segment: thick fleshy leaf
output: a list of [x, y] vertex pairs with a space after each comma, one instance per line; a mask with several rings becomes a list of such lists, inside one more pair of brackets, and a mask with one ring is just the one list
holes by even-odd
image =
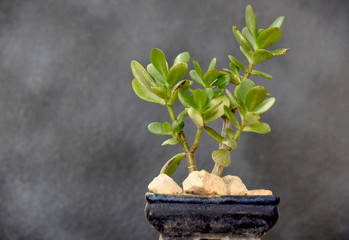
[[187, 72], [188, 68], [188, 65], [185, 63], [179, 63], [170, 68], [168, 75], [167, 81], [169, 85], [170, 88], [183, 78]]
[[202, 78], [203, 76], [203, 72], [198, 62], [194, 60], [193, 61], [194, 68], [198, 75]]
[[211, 98], [215, 98], [223, 94], [223, 93], [225, 89], [223, 87], [222, 89], [218, 89], [213, 93], [213, 97]]
[[263, 134], [265, 134], [271, 131], [271, 130], [270, 126], [266, 123], [261, 123], [263, 122], [253, 125], [245, 126], [243, 130], [245, 132], [253, 132]]
[[[234, 73], [234, 72], [229, 69], [223, 68], [223, 70], [227, 72], [228, 74], [229, 72], [231, 83], [232, 83], [236, 85], [239, 85], [240, 84], [240, 80], [239, 76]], [[231, 64], [234, 66], [236, 65]]]
[[276, 27], [281, 28], [283, 24], [285, 17], [286, 16], [280, 16], [275, 20], [274, 21], [270, 26], [269, 28]]
[[215, 69], [216, 65], [216, 58], [213, 58], [210, 63], [207, 71], [209, 71]]
[[259, 35], [265, 30], [263, 29], [259, 29], [258, 31], [258, 35]]
[[250, 112], [246, 112], [246, 114], [244, 116], [243, 122], [245, 126], [252, 125], [254, 125], [260, 123], [260, 116], [257, 114]]
[[252, 52], [247, 52], [245, 49], [240, 46], [240, 49], [241, 51], [248, 60], [250, 64], [252, 61], [252, 55], [250, 55], [254, 53], [251, 51]]
[[196, 126], [198, 127], [196, 128], [200, 128], [204, 127], [204, 123], [203, 118], [200, 112], [195, 109], [196, 108], [190, 107], [188, 110], [188, 115]]
[[221, 76], [211, 83], [211, 87], [215, 87], [223, 89], [224, 88], [228, 85], [231, 79], [230, 75], [225, 75]]
[[189, 73], [190, 76], [192, 80], [196, 82], [205, 87], [205, 85], [202, 78], [200, 76], [197, 72], [196, 70], [191, 70]]
[[206, 87], [205, 92], [210, 102], [212, 100], [213, 96], [213, 92], [212, 88], [207, 88]]
[[197, 108], [197, 107], [193, 99], [193, 97], [184, 90], [179, 90], [178, 97], [183, 106], [187, 108], [194, 107], [192, 108]]
[[248, 79], [244, 79], [246, 80], [243, 80], [239, 86], [239, 90], [241, 97], [241, 98], [245, 103], [245, 98], [247, 94], [248, 91], [255, 86], [255, 84], [252, 80]]
[[274, 55], [273, 54], [273, 53], [267, 50], [263, 49], [258, 49], [254, 52], [252, 60], [253, 64], [254, 65], [255, 65], [262, 62], [272, 59]]
[[213, 106], [222, 101], [223, 101], [221, 105], [220, 103], [217, 108], [209, 113], [204, 114], [204, 116], [203, 116], [205, 124], [206, 124], [215, 120], [223, 116], [224, 114], [224, 106], [228, 106], [230, 105], [230, 101], [229, 98], [224, 95], [221, 95], [211, 100], [209, 107]]
[[161, 145], [163, 146], [168, 145], [174, 145], [178, 144], [178, 142], [177, 138], [173, 137], [175, 138], [168, 139], [164, 141]]
[[133, 78], [132, 85], [133, 89], [137, 96], [146, 101], [157, 103], [163, 105], [164, 105], [166, 104], [165, 100], [157, 95], [151, 90], [150, 90], [142, 85], [136, 77], [134, 80]]
[[160, 49], [156, 48], [154, 50], [153, 48], [150, 54], [150, 59], [153, 65], [162, 76], [166, 79], [167, 79], [168, 71], [168, 66], [167, 64], [165, 55]]
[[172, 127], [173, 131], [174, 134], [178, 134], [184, 127], [185, 123], [184, 125], [183, 118], [182, 120], [176, 119], [178, 120], [174, 120], [172, 123]]
[[226, 93], [233, 104], [234, 106], [240, 109], [242, 108], [242, 107], [239, 102], [228, 89], [224, 90], [226, 91]]
[[233, 28], [233, 32], [235, 36], [241, 47], [245, 49], [249, 54], [252, 54], [252, 50], [248, 42], [242, 34], [238, 29], [237, 26], [234, 25]]
[[163, 87], [168, 86], [168, 85], [164, 77], [157, 71], [153, 65], [154, 64], [148, 64], [147, 69], [147, 71], [150, 75], [152, 77], [155, 79], [157, 85]]
[[217, 79], [220, 75], [220, 72], [218, 70], [214, 69], [212, 70], [211, 70], [205, 73], [203, 77], [203, 81], [205, 85], [205, 87], [209, 87], [213, 81]]
[[148, 125], [148, 130], [152, 133], [158, 135], [171, 135], [171, 133], [169, 133], [164, 129], [163, 128], [163, 124], [159, 122], [153, 122]]
[[267, 92], [265, 88], [262, 86], [256, 86], [252, 88], [251, 88], [246, 95], [245, 99], [245, 103], [248, 109], [251, 111], [265, 100]]
[[193, 94], [193, 99], [197, 107], [199, 112], [203, 112], [204, 111], [206, 107], [209, 102], [209, 99], [205, 91], [201, 89], [196, 89]]
[[268, 74], [261, 71], [255, 70], [254, 69], [251, 73], [251, 75], [254, 75], [262, 77], [268, 79], [272, 79], [272, 76]]
[[253, 48], [256, 49], [257, 49], [256, 41], [255, 40], [250, 32], [247, 27], [244, 27], [242, 31], [242, 34]]
[[190, 56], [188, 52], [183, 52], [178, 55], [176, 57], [174, 61], [174, 64], [172, 65], [176, 65], [178, 63], [184, 63], [188, 64], [190, 59]]
[[188, 80], [183, 80], [179, 82], [172, 88], [172, 89], [170, 101], [169, 100], [168, 105], [173, 105], [178, 99], [178, 93], [180, 89], [184, 90], [188, 88], [193, 82], [192, 82]]
[[233, 139], [235, 136], [236, 132], [231, 129], [226, 129], [226, 133], [229, 137]]
[[141, 64], [136, 61], [132, 60], [134, 61], [131, 61], [131, 69], [135, 79], [138, 79], [138, 82], [143, 86], [148, 89], [150, 89], [153, 87], [157, 87], [157, 86], [153, 80], [151, 78], [147, 72]]
[[283, 48], [281, 49], [277, 49], [270, 52], [275, 56], [278, 56], [283, 55], [289, 51], [289, 48]]
[[258, 48], [262, 49], [269, 46], [274, 44], [280, 40], [281, 36], [281, 32], [280, 28], [276, 27], [272, 27], [265, 30], [259, 34], [257, 42]]
[[172, 134], [172, 127], [170, 123], [168, 122], [164, 122], [162, 126], [162, 128], [170, 134]]
[[230, 109], [226, 106], [224, 106], [224, 109], [226, 117], [233, 123], [236, 128], [239, 128], [239, 124], [235, 116]]
[[240, 112], [245, 110], [245, 105], [243, 100], [242, 99], [240, 91], [240, 85], [236, 86], [236, 87], [234, 91], [235, 99], [237, 100], [241, 107], [241, 109], [239, 109]]
[[165, 89], [161, 87], [153, 87], [151, 88], [154, 93], [161, 98], [168, 100], [169, 98]]
[[234, 151], [237, 147], [237, 145], [236, 141], [230, 138], [225, 138], [222, 140], [222, 144], [229, 148], [233, 149]]
[[221, 143], [223, 139], [223, 137], [217, 132], [213, 129], [207, 126], [204, 127], [205, 130], [208, 134], [210, 136], [218, 142]]
[[245, 72], [246, 72], [248, 71], [246, 67], [238, 60], [234, 57], [230, 55], [228, 56], [231, 62], [240, 69], [241, 69]]
[[217, 163], [222, 166], [226, 167], [230, 165], [231, 164], [231, 160], [230, 153], [227, 149], [220, 149], [212, 152], [212, 159]]
[[256, 17], [253, 9], [251, 5], [249, 3], [246, 7], [245, 14], [246, 25], [249, 31], [252, 35], [254, 39], [257, 39], [258, 36], [257, 23]]
[[272, 98], [269, 98], [265, 100], [253, 109], [252, 112], [256, 114], [261, 114], [267, 111], [272, 107], [275, 102], [276, 99], [274, 97], [270, 97]]
[[207, 116], [211, 114], [213, 111], [218, 110], [216, 109], [220, 106], [219, 105], [223, 103], [223, 99], [222, 101], [220, 101], [214, 104], [215, 105], [210, 104], [208, 109], [204, 111], [202, 115], [207, 115]]
[[[235, 63], [231, 61], [229, 64], [229, 66], [231, 70], [234, 74], [235, 75], [238, 77], [239, 77], [240, 69]], [[241, 61], [240, 64], [242, 65]]]
[[168, 174], [166, 175], [171, 176], [177, 169], [182, 159], [185, 158], [186, 154], [184, 153], [180, 153], [174, 156], [165, 163], [160, 172], [160, 174]]

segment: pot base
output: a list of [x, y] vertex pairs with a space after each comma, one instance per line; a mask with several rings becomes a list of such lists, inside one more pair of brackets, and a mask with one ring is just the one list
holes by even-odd
[[205, 237], [206, 238], [194, 237], [174, 237], [172, 236], [164, 237], [161, 235], [160, 234], [159, 240], [261, 240], [261, 238], [249, 237], [214, 237], [209, 238]]

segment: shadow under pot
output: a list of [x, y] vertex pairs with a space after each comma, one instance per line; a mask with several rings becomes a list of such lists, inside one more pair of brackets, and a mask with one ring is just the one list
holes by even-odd
[[145, 210], [146, 216], [149, 222], [160, 234], [160, 240], [205, 240], [212, 239], [210, 240], [256, 239], [260, 239], [274, 226], [278, 219], [278, 215], [277, 206], [280, 200], [278, 197], [272, 196], [218, 196], [176, 195], [146, 193], [146, 206]]

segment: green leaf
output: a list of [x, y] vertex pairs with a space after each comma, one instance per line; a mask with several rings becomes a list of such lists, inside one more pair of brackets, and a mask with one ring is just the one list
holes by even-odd
[[283, 24], [285, 17], [286, 16], [280, 16], [275, 20], [274, 21], [270, 26], [269, 28], [276, 27], [281, 28]]
[[244, 116], [243, 123], [245, 126], [245, 127], [249, 125], [254, 125], [260, 123], [260, 116], [257, 114], [250, 112], [246, 112], [246, 114]]
[[251, 5], [249, 3], [246, 7], [245, 14], [246, 25], [249, 31], [252, 35], [254, 39], [257, 39], [258, 36], [257, 23], [256, 17], [253, 9]]
[[236, 132], [231, 129], [226, 129], [226, 133], [229, 137], [233, 139], [235, 135]]
[[212, 88], [206, 88], [205, 91], [207, 96], [210, 102], [212, 100], [213, 96], [213, 92]]
[[197, 107], [194, 101], [192, 96], [188, 94], [185, 90], [181, 90], [180, 88], [178, 95], [178, 97], [183, 106], [187, 108], [191, 107], [196, 108], [197, 108]]
[[226, 93], [233, 104], [234, 106], [240, 109], [242, 108], [242, 107], [237, 99], [235, 99], [235, 98], [232, 94], [228, 89], [224, 90], [226, 91]]
[[242, 31], [242, 34], [253, 48], [256, 49], [257, 49], [256, 41], [255, 40], [251, 34], [247, 27], [244, 27]]
[[172, 135], [169, 133], [164, 129], [163, 128], [163, 124], [159, 122], [153, 122], [148, 125], [148, 130], [152, 133], [158, 135]]
[[168, 100], [169, 98], [165, 89], [160, 87], [153, 87], [151, 88], [154, 93], [161, 98]]
[[132, 85], [133, 89], [137, 96], [146, 101], [157, 103], [163, 105], [167, 104], [166, 103], [165, 100], [161, 98], [157, 95], [151, 90], [148, 89], [141, 84], [137, 78], [135, 78], [134, 80], [133, 78]]
[[241, 96], [240, 89], [240, 85], [236, 86], [236, 87], [234, 91], [235, 99], [237, 100], [241, 107], [239, 110], [240, 111], [245, 111], [245, 105], [243, 100]]
[[197, 128], [201, 128], [204, 127], [204, 123], [203, 118], [200, 112], [195, 109], [196, 108], [190, 107], [188, 110], [188, 114], [191, 119], [193, 122], [197, 127]]
[[134, 61], [131, 61], [131, 69], [134, 76], [138, 81], [140, 85], [144, 86], [145, 88], [150, 89], [153, 87], [157, 87], [157, 86], [146, 71], [141, 64], [136, 61], [132, 60]]
[[224, 75], [222, 76], [221, 76], [215, 80], [211, 83], [210, 87], [216, 87], [222, 89], [226, 87], [229, 83], [231, 78], [230, 75]]
[[248, 91], [255, 86], [255, 84], [252, 80], [248, 79], [244, 79], [246, 80], [243, 80], [239, 86], [240, 86], [239, 88], [240, 96], [241, 94], [241, 98], [245, 103], [245, 98], [247, 94]]
[[203, 72], [200, 66], [197, 61], [193, 60], [193, 62], [194, 68], [198, 75], [202, 78], [203, 76]]
[[263, 49], [258, 49], [254, 52], [252, 60], [253, 64], [254, 65], [255, 65], [262, 62], [266, 61], [274, 57], [273, 53], [267, 50]]
[[240, 69], [241, 69], [245, 72], [249, 71], [248, 70], [241, 62], [234, 57], [230, 55], [228, 56], [231, 62]]
[[252, 70], [251, 75], [254, 75], [262, 77], [268, 79], [272, 79], [272, 76], [268, 74], [261, 71], [256, 70]]
[[202, 115], [205, 116], [203, 115], [207, 116], [205, 115], [210, 115], [211, 113], [212, 112], [218, 108], [221, 103], [222, 105], [223, 101], [220, 101], [218, 102], [213, 105], [209, 105], [209, 108], [208, 109], [204, 111]]
[[161, 145], [163, 146], [168, 145], [174, 145], [178, 144], [178, 142], [177, 138], [174, 137], [174, 138], [169, 139], [164, 141]]
[[162, 126], [162, 128], [170, 134], [172, 134], [172, 127], [170, 123], [168, 122], [164, 122]]
[[270, 126], [266, 123], [258, 123], [258, 124], [247, 126], [244, 127], [243, 131], [246, 132], [253, 132], [258, 133], [265, 134], [271, 131], [271, 130]]
[[208, 104], [209, 103], [209, 99], [205, 91], [201, 89], [196, 89], [193, 94], [193, 99], [195, 103], [198, 108], [197, 110], [200, 112], [203, 112]]
[[160, 174], [168, 174], [166, 175], [171, 176], [177, 169], [182, 159], [185, 158], [186, 154], [184, 153], [179, 153], [167, 161], [162, 168], [160, 172]]
[[267, 92], [265, 88], [262, 86], [256, 86], [252, 88], [251, 88], [246, 95], [245, 99], [245, 103], [248, 109], [251, 111], [265, 100]]
[[169, 85], [170, 88], [183, 78], [187, 72], [188, 68], [188, 65], [185, 63], [179, 63], [171, 67], [171, 68], [168, 73], [168, 77], [167, 81]]
[[178, 99], [178, 92], [180, 89], [184, 90], [189, 87], [192, 83], [191, 81], [187, 80], [183, 80], [179, 82], [172, 88], [172, 89], [170, 101], [169, 100], [168, 105], [173, 105]]
[[174, 120], [172, 123], [172, 127], [173, 131], [174, 134], [178, 134], [184, 127], [185, 123], [184, 125], [183, 118], [182, 120], [176, 119], [178, 120]]
[[147, 70], [151, 77], [153, 77], [155, 80], [157, 85], [163, 87], [167, 87], [168, 85], [166, 81], [162, 75], [158, 72], [152, 64], [148, 64], [147, 66]]
[[199, 74], [198, 74], [196, 70], [191, 70], [189, 73], [190, 76], [192, 80], [196, 82], [205, 87], [205, 85], [202, 79]]
[[213, 97], [211, 98], [215, 98], [223, 94], [224, 90], [224, 88], [220, 89], [218, 89], [213, 93]]
[[190, 59], [190, 56], [188, 52], [183, 52], [178, 55], [176, 57], [174, 61], [174, 64], [172, 65], [176, 65], [178, 63], [184, 63], [188, 64]]
[[252, 55], [250, 55], [254, 53], [252, 52], [250, 52], [250, 53], [245, 50], [245, 49], [240, 46], [240, 49], [241, 51], [251, 64], [252, 60]]
[[229, 148], [233, 149], [234, 151], [237, 147], [237, 145], [236, 141], [230, 138], [225, 138], [222, 140], [222, 144]]
[[231, 164], [231, 160], [230, 153], [227, 149], [220, 149], [212, 152], [212, 159], [217, 163], [222, 166], [226, 167], [230, 165]]
[[248, 52], [251, 56], [252, 53], [252, 50], [250, 46], [245, 38], [238, 29], [237, 26], [234, 25], [233, 28], [233, 32], [235, 36], [241, 47], [245, 49], [247, 53]]
[[223, 137], [217, 132], [213, 129], [207, 126], [204, 127], [205, 131], [209, 134], [208, 135], [218, 142], [221, 143], [223, 139]]
[[153, 65], [162, 76], [166, 79], [167, 79], [168, 71], [168, 66], [166, 60], [166, 58], [164, 54], [160, 49], [156, 48], [154, 50], [153, 48], [150, 54], [150, 59]]
[[272, 107], [275, 102], [276, 99], [274, 97], [270, 97], [272, 98], [269, 98], [265, 100], [253, 109], [252, 112], [256, 114], [261, 114], [267, 111]]
[[231, 81], [230, 82], [236, 85], [239, 85], [240, 84], [240, 80], [238, 76], [234, 75], [236, 74], [231, 71], [231, 70], [224, 68], [223, 70], [227, 72], [228, 74], [229, 72], [230, 79]]
[[213, 81], [219, 77], [220, 76], [220, 72], [218, 70], [214, 69], [212, 70], [211, 70], [205, 73], [203, 77], [203, 81], [205, 85], [205, 87], [209, 87]]
[[209, 71], [215, 69], [216, 63], [216, 58], [213, 58], [210, 63], [207, 71]]
[[[235, 62], [231, 62], [230, 61], [229, 66], [232, 71], [235, 76], [236, 74], [236, 77], [239, 77], [239, 73], [240, 71], [239, 67], [238, 67], [233, 63]], [[241, 61], [240, 64], [242, 65]], [[237, 60], [236, 58], [235, 60]]]
[[259, 35], [257, 40], [257, 44], [260, 49], [262, 49], [269, 46], [274, 44], [280, 40], [281, 36], [281, 32], [280, 28], [276, 27], [272, 27], [265, 30]]
[[230, 109], [226, 106], [224, 106], [224, 109], [226, 117], [233, 123], [236, 128], [239, 128], [239, 124], [235, 116]]
[[209, 109], [212, 105], [213, 106], [222, 101], [223, 101], [221, 105], [220, 103], [217, 108], [209, 113], [205, 113], [203, 116], [204, 120], [205, 125], [206, 124], [215, 120], [223, 116], [224, 114], [224, 106], [229, 106], [230, 104], [230, 100], [225, 95], [221, 95], [217, 97], [213, 99], [212, 99], [209, 105]]
[[263, 29], [259, 29], [258, 31], [258, 35], [259, 35], [265, 30]]
[[272, 56], [278, 56], [283, 55], [289, 51], [289, 48], [284, 48], [280, 49], [277, 49], [270, 52], [274, 55]]

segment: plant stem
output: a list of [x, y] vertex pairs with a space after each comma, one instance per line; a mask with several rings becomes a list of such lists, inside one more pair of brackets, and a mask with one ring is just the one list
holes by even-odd
[[[195, 158], [194, 153], [196, 149], [193, 151], [191, 151], [191, 149], [188, 143], [184, 133], [183, 131], [182, 131], [178, 133], [177, 139], [179, 143], [182, 147], [186, 155], [187, 166], [188, 168], [189, 173], [190, 173], [197, 170]], [[172, 122], [176, 120], [177, 119], [172, 105], [167, 105], [167, 108]], [[199, 137], [198, 135], [198, 141], [200, 141], [201, 134], [201, 132]], [[193, 146], [195, 145], [197, 138], [196, 136], [195, 141]], [[198, 142], [196, 147], [197, 149], [197, 147], [199, 143]]]
[[247, 79], [247, 77], [248, 79], [254, 67], [254, 65], [250, 63], [248, 67], [248, 70], [244, 75], [242, 79], [243, 80]]
[[199, 145], [200, 140], [203, 129], [204, 128], [198, 128], [197, 131], [194, 142], [191, 148], [190, 147], [190, 152], [194, 153], [197, 149]]
[[[223, 116], [223, 124], [221, 132], [221, 136], [224, 138], [226, 138], [227, 137], [226, 130], [230, 128], [231, 124], [230, 120], [227, 117]], [[217, 163], [216, 162], [212, 171], [212, 173], [218, 176], [222, 176], [223, 170], [224, 168], [225, 167]], [[219, 149], [227, 149], [227, 147], [220, 143], [219, 145]]]

